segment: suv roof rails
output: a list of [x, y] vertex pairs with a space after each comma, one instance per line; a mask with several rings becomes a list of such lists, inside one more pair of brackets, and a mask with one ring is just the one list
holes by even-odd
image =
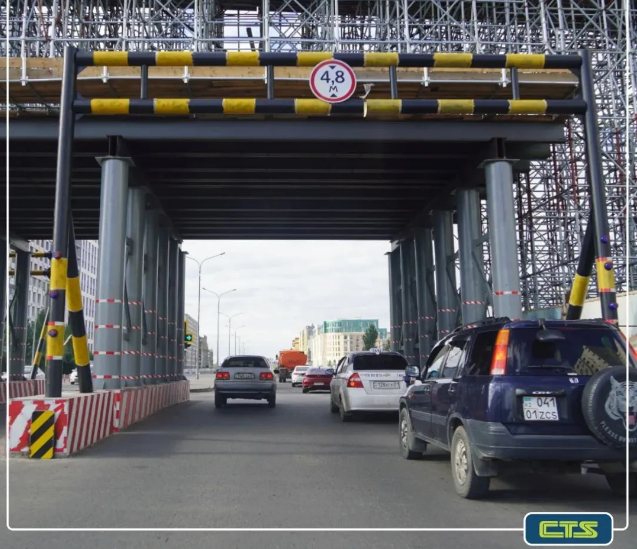
[[486, 326], [493, 324], [512, 322], [509, 317], [492, 317], [479, 321], [471, 323], [466, 324], [462, 326], [456, 328], [452, 333], [458, 332], [468, 328], [476, 328]]

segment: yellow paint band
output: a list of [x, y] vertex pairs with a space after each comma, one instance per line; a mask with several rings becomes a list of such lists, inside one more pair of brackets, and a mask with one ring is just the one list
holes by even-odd
[[51, 411], [43, 411], [36, 419], [32, 421], [30, 429], [30, 434], [35, 434], [39, 429], [41, 427], [55, 414]]
[[223, 99], [222, 105], [224, 114], [249, 115], [255, 114], [256, 104], [256, 99]]
[[331, 111], [331, 104], [315, 99], [295, 99], [295, 110], [296, 114], [309, 115], [329, 115]]
[[364, 54], [364, 67], [387, 67], [395, 65], [398, 65], [399, 59], [398, 53], [388, 52], [368, 52]]
[[226, 66], [259, 66], [259, 52], [227, 52], [226, 57]]
[[42, 358], [42, 353], [40, 350], [36, 351], [36, 352], [33, 365], [40, 365]]
[[397, 115], [401, 114], [402, 105], [402, 101], [400, 100], [382, 99], [384, 100], [367, 100], [366, 102], [367, 114], [372, 115], [381, 115], [388, 114]]
[[434, 67], [447, 68], [470, 68], [474, 54], [468, 53], [434, 53]]
[[570, 305], [580, 307], [584, 305], [586, 295], [588, 288], [590, 277], [581, 275], [575, 274], [570, 295], [569, 302]]
[[186, 51], [160, 51], [155, 53], [155, 61], [157, 66], [193, 66], [193, 61], [192, 52]]
[[77, 312], [81, 311], [83, 307], [81, 294], [80, 281], [79, 277], [74, 277], [72, 278], [67, 278], [66, 293], [67, 307], [70, 312]]
[[96, 115], [125, 115], [129, 114], [129, 99], [91, 99], [90, 103], [91, 107], [91, 114]]
[[614, 291], [615, 289], [614, 269], [606, 270], [604, 265], [607, 261], [606, 257], [601, 259], [598, 259], [596, 264], [597, 270], [597, 283], [599, 291]]
[[474, 111], [474, 100], [447, 100], [443, 99], [438, 101], [438, 114], [472, 114]]
[[154, 113], [158, 115], [189, 115], [189, 99], [154, 99]]
[[545, 64], [545, 54], [521, 54], [513, 53], [511, 54], [506, 54], [506, 67], [510, 68], [514, 67], [524, 69], [543, 69]]
[[297, 55], [297, 66], [302, 67], [312, 67], [323, 61], [333, 59], [333, 54], [329, 52], [298, 52]]
[[128, 52], [122, 51], [95, 51], [93, 54], [93, 63], [97, 66], [128, 66]]
[[50, 290], [65, 290], [66, 288], [68, 260], [67, 258], [61, 258], [59, 259], [51, 259]]
[[509, 114], [544, 114], [547, 108], [547, 104], [546, 100], [508, 100], [509, 104]]
[[54, 433], [54, 425], [46, 430], [44, 434], [33, 443], [31, 444], [30, 449], [30, 456], [32, 456], [38, 452], [42, 447], [45, 443], [50, 442], [53, 437]]
[[60, 329], [57, 336], [53, 336], [47, 335], [46, 355], [55, 357], [58, 356], [63, 356], [64, 346], [64, 332]]
[[90, 357], [88, 348], [87, 337], [86, 335], [79, 337], [72, 336], [72, 344], [75, 362], [78, 367], [83, 367], [87, 366], [90, 362]]

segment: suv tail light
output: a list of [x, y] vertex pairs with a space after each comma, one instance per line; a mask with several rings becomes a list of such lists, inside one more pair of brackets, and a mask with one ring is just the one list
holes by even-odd
[[262, 380], [273, 380], [274, 377], [272, 372], [261, 372], [259, 378]]
[[350, 388], [363, 388], [363, 386], [362, 382], [358, 373], [353, 373], [348, 380], [347, 387]]
[[637, 360], [637, 351], [632, 345], [629, 341], [627, 341], [626, 337], [623, 332], [619, 329], [619, 333], [624, 341], [624, 342], [628, 347], [634, 359]]
[[230, 379], [230, 374], [229, 372], [225, 372], [221, 371], [216, 373], [216, 379], [225, 380], [226, 380]]
[[490, 375], [494, 376], [499, 375], [504, 375], [506, 372], [507, 355], [508, 351], [509, 335], [509, 329], [501, 329], [498, 333], [495, 345], [490, 372]]

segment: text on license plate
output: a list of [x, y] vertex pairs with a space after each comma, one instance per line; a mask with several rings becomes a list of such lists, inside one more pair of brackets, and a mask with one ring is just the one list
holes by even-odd
[[527, 396], [523, 398], [523, 409], [524, 419], [528, 421], [558, 421], [559, 419], [556, 398], [554, 397], [531, 397]]
[[400, 387], [399, 382], [389, 382], [373, 381], [371, 386], [375, 389], [397, 389]]
[[314, 383], [315, 386], [323, 386], [326, 384], [322, 382], [317, 382], [319, 383]]
[[238, 373], [234, 375], [235, 379], [254, 379], [254, 374], [248, 373]]

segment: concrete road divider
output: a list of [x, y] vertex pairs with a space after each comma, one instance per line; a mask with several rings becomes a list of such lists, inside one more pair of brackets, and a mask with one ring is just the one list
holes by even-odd
[[10, 399], [27, 397], [44, 394], [45, 386], [45, 380], [37, 379], [39, 380], [11, 381], [8, 384], [4, 381], [0, 383], [0, 404], [7, 403], [7, 385], [9, 388], [9, 397]]

